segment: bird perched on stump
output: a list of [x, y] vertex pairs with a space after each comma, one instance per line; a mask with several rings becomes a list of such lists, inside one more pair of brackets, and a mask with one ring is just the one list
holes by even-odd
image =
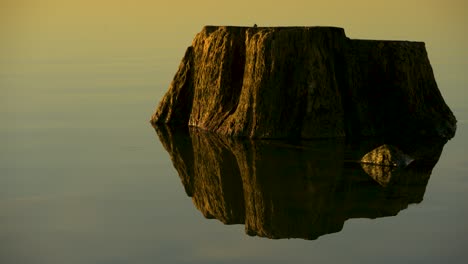
[[255, 24], [254, 23], [253, 28], [257, 28], [257, 24]]

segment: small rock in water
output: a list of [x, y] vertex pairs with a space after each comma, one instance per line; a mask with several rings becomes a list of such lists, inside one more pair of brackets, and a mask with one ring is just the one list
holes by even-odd
[[404, 153], [396, 147], [391, 145], [385, 144], [371, 151], [362, 157], [360, 163], [371, 164], [383, 166], [397, 167], [400, 168], [405, 167], [411, 163], [414, 159]]
[[361, 165], [364, 171], [383, 187], [387, 186], [396, 172], [397, 172], [399, 168], [403, 168], [410, 164], [414, 159], [409, 156], [394, 146], [385, 144], [371, 151], [362, 157], [361, 161]]
[[388, 185], [392, 178], [396, 170], [397, 171], [396, 167], [384, 166], [377, 165], [375, 164], [361, 163], [361, 166], [364, 171], [379, 184], [384, 187]]

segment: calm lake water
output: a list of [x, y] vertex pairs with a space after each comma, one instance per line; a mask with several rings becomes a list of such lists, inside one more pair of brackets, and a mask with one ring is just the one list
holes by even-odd
[[[257, 196], [261, 189], [271, 198], [270, 210], [282, 209], [281, 220], [265, 228], [264, 237], [251, 236], [260, 229], [246, 230], [247, 205], [239, 201], [247, 197], [239, 194], [247, 184], [226, 166], [205, 165], [206, 172], [228, 171], [227, 187], [215, 189], [227, 205], [224, 220], [217, 220], [208, 207], [213, 200], [205, 200], [188, 186], [166, 148], [167, 143], [148, 122], [155, 107], [165, 92], [181, 58], [194, 33], [201, 29], [205, 20], [199, 19], [194, 31], [182, 31], [183, 42], [169, 36], [171, 42], [158, 47], [155, 38], [143, 37], [134, 42], [115, 42], [110, 51], [100, 46], [94, 49], [87, 46], [100, 45], [89, 40], [99, 35], [76, 35], [71, 41], [54, 35], [24, 34], [24, 39], [8, 42], [0, 55], [0, 144], [0, 263], [48, 264], [55, 263], [376, 263], [465, 263], [468, 258], [468, 109], [464, 103], [464, 89], [468, 84], [464, 74], [468, 68], [463, 58], [446, 60], [437, 43], [429, 45], [429, 53], [441, 91], [458, 120], [457, 135], [444, 146], [437, 164], [422, 176], [425, 180], [395, 196], [400, 190], [394, 186], [391, 193], [380, 194], [378, 184], [369, 187], [370, 181], [360, 168], [339, 167], [323, 150], [312, 143], [312, 155], [319, 160], [308, 164], [304, 171], [309, 172], [317, 166], [316, 174], [300, 173], [302, 154], [284, 151], [284, 146], [255, 146], [265, 153], [273, 153], [270, 161], [283, 162], [277, 172], [263, 163], [264, 172], [257, 171], [258, 188], [250, 192]], [[276, 191], [289, 184], [294, 187], [285, 187], [290, 204], [281, 204], [282, 198]], [[55, 50], [55, 40], [74, 42], [76, 46]], [[310, 183], [311, 189], [297, 193], [291, 190], [305, 181]], [[291, 170], [293, 182], [283, 181], [280, 176]], [[288, 206], [293, 207], [295, 223], [288, 222]], [[321, 173], [330, 173], [339, 180], [329, 182]], [[337, 157], [347, 151], [335, 142]], [[216, 145], [213, 140], [200, 138], [200, 144]], [[320, 193], [336, 185], [339, 190]], [[371, 30], [359, 36], [374, 37]], [[297, 201], [308, 202], [306, 210]], [[31, 45], [28, 39], [42, 40]], [[335, 173], [326, 169], [331, 167], [340, 171]], [[360, 183], [367, 188], [361, 194]], [[45, 32], [31, 27], [28, 31]], [[210, 194], [211, 188], [200, 190]], [[268, 183], [270, 173], [274, 183]], [[55, 28], [49, 32], [63, 32]], [[301, 229], [309, 233], [301, 236]], [[242, 210], [246, 215], [235, 215]], [[310, 227], [301, 218], [311, 222]], [[311, 175], [320, 179], [307, 179]], [[82, 46], [78, 40], [85, 38]]]
[[[343, 229], [323, 234], [317, 240], [289, 239], [274, 240], [248, 236], [243, 225], [224, 225], [221, 221], [205, 218], [187, 195], [178, 173], [155, 131], [147, 122], [159, 97], [154, 90], [155, 83], [141, 81], [155, 69], [145, 69], [137, 58], [96, 62], [59, 62], [49, 61], [23, 62], [38, 64], [39, 72], [26, 71], [3, 74], [7, 84], [15, 87], [8, 96], [7, 108], [2, 107], [0, 133], [2, 141], [0, 191], [0, 258], [3, 263], [263, 263], [283, 263], [292, 260], [296, 263], [308, 263], [314, 261], [325, 263], [349, 262], [364, 263], [384, 262], [437, 263], [446, 262], [459, 263], [468, 256], [466, 249], [468, 242], [468, 160], [465, 153], [468, 148], [468, 108], [453, 108], [459, 121], [456, 137], [444, 146], [440, 159], [432, 171], [420, 203], [411, 203], [395, 216], [372, 219], [354, 217], [344, 222]], [[276, 159], [291, 163], [291, 169], [295, 170], [299, 163], [287, 153], [276, 152]], [[366, 207], [366, 201], [361, 199], [362, 206]]]

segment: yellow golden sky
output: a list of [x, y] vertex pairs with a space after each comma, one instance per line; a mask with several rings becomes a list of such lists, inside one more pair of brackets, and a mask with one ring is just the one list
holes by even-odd
[[160, 40], [160, 45], [173, 46], [172, 41], [185, 41], [184, 45], [190, 42], [194, 34], [207, 24], [240, 25], [251, 25], [255, 23], [266, 26], [285, 25], [330, 25], [344, 27], [348, 36], [356, 38], [395, 39], [421, 40], [433, 44], [443, 41], [460, 42], [467, 43], [465, 31], [468, 21], [464, 13], [468, 5], [462, 0], [395, 0], [391, 1], [367, 0], [341, 1], [332, 0], [322, 1], [298, 0], [283, 1], [259, 0], [216, 1], [212, 0], [185, 1], [147, 0], [2, 0], [0, 6], [3, 28], [11, 36], [18, 37], [12, 41], [21, 41], [20, 37], [40, 40], [41, 38], [78, 40], [82, 39], [92, 42], [123, 41], [130, 38], [149, 41], [166, 39], [170, 45]]
[[[461, 86], [468, 81], [465, 73], [468, 59], [468, 20], [466, 14], [468, 3], [463, 0], [395, 0], [391, 1], [371, 0], [340, 1], [334, 0], [321, 1], [301, 0], [278, 1], [264, 0], [241, 0], [231, 1], [209, 0], [188, 1], [180, 0], [11, 0], [0, 0], [0, 64], [13, 60], [64, 58], [69, 59], [117, 56], [164, 57], [176, 64], [195, 35], [205, 25], [251, 25], [255, 23], [261, 26], [303, 26], [326, 25], [344, 27], [349, 38], [410, 40], [425, 41], [429, 57], [435, 69], [436, 77], [444, 82]], [[438, 65], [453, 65], [449, 67], [439, 67]]]

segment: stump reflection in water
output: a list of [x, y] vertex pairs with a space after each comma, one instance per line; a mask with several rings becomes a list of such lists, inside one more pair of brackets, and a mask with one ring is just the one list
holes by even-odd
[[163, 145], [168, 152], [177, 171], [188, 196], [192, 197], [194, 204], [206, 218], [214, 218], [226, 224], [245, 224], [246, 234], [276, 239], [283, 238], [300, 238], [312, 240], [326, 234], [342, 231], [345, 220], [352, 218], [376, 218], [396, 215], [410, 204], [421, 202], [432, 170], [439, 158], [445, 142], [424, 142], [416, 143], [392, 142], [416, 160], [407, 167], [389, 171], [384, 168], [368, 168], [364, 170], [356, 161], [365, 154], [383, 142], [375, 140], [350, 143], [342, 139], [303, 141], [257, 140], [231, 138], [195, 129], [185, 131], [164, 126], [156, 126], [156, 131]]

